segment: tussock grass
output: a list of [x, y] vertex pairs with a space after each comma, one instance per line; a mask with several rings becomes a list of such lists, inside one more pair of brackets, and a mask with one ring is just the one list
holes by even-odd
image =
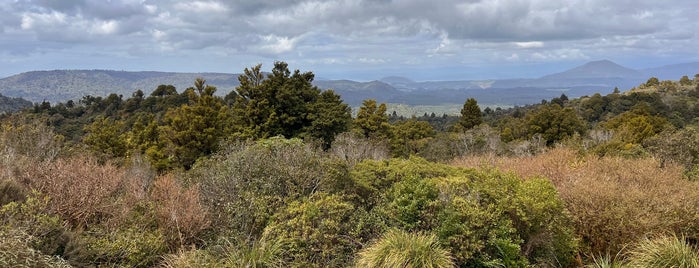
[[643, 239], [630, 253], [630, 263], [629, 267], [638, 268], [659, 268], [663, 267], [684, 268], [692, 268], [699, 267], [699, 253], [695, 247], [685, 242], [685, 237], [669, 236], [665, 236], [653, 239]]
[[400, 230], [390, 230], [380, 239], [376, 243], [361, 251], [358, 258], [357, 267], [417, 267], [429, 267], [433, 268], [450, 267], [454, 267], [453, 261], [448, 251], [440, 247], [436, 237], [432, 235], [408, 233]]

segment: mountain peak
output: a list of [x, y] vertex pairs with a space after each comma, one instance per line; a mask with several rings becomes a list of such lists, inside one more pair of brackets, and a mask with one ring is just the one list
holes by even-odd
[[591, 78], [635, 78], [643, 75], [640, 72], [623, 66], [609, 60], [600, 60], [596, 61], [592, 61], [566, 71], [545, 76], [541, 79], [568, 79]]

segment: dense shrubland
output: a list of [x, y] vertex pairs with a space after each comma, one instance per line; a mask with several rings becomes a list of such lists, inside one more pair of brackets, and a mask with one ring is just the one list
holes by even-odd
[[140, 90], [124, 101], [121, 96], [86, 97], [78, 102], [36, 104], [33, 109], [3, 117], [0, 139], [0, 266], [233, 267], [582, 267], [650, 267], [659, 266], [693, 267], [699, 260], [696, 244], [699, 239], [699, 139], [697, 132], [699, 109], [699, 84], [686, 77], [677, 82], [652, 79], [629, 92], [570, 99], [564, 95], [537, 105], [481, 111], [474, 99], [466, 100], [460, 117], [432, 115], [408, 118], [388, 114], [385, 105], [367, 99], [353, 119], [350, 110], [335, 93], [312, 87], [313, 73], [290, 72], [285, 63], [276, 63], [271, 73], [263, 74], [259, 65], [245, 70], [240, 87], [221, 98], [201, 79], [179, 94], [173, 86], [161, 85], [147, 98]]

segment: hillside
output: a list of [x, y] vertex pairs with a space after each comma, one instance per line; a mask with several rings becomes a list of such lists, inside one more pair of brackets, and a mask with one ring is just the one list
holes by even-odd
[[77, 100], [87, 95], [98, 96], [105, 96], [112, 93], [129, 96], [139, 88], [148, 94], [160, 84], [170, 84], [181, 90], [192, 86], [193, 81], [198, 77], [204, 77], [211, 85], [215, 85], [224, 91], [229, 91], [237, 85], [237, 76], [232, 74], [212, 73], [182, 73], [160, 72], [134, 72], [103, 70], [55, 70], [51, 71], [38, 71], [28, 72], [0, 79], [0, 93], [12, 97], [20, 97], [35, 102], [47, 101], [52, 102], [59, 102], [69, 100]]
[[2, 114], [10, 112], [16, 112], [21, 110], [32, 106], [32, 102], [26, 100], [21, 98], [13, 98], [7, 97], [1, 94], [0, 95], [0, 114]]
[[[462, 103], [465, 98], [477, 98], [481, 104], [511, 106], [537, 103], [543, 99], [550, 99], [564, 93], [570, 97], [579, 97], [596, 93], [610, 93], [615, 87], [625, 90], [645, 82], [648, 77], [656, 76], [662, 79], [678, 79], [685, 74], [692, 77], [699, 72], [699, 63], [689, 63], [639, 70], [631, 69], [607, 60], [589, 62], [580, 66], [534, 79], [427, 81], [414, 81], [409, 78], [394, 76], [366, 82], [347, 80], [317, 80], [312, 83], [322, 89], [333, 89], [350, 105], [359, 107], [364, 99], [375, 99], [380, 102], [414, 105], [445, 105]], [[217, 95], [225, 95], [238, 85], [237, 74], [212, 73], [133, 72], [101, 70], [55, 70], [28, 72], [0, 79], [0, 93], [10, 97], [19, 97], [35, 102], [48, 101], [52, 103], [80, 99], [85, 95], [104, 96], [114, 93], [129, 97], [137, 88], [148, 94], [160, 84], [173, 84], [179, 92], [191, 86], [196, 77], [203, 77], [209, 84], [218, 87]]]

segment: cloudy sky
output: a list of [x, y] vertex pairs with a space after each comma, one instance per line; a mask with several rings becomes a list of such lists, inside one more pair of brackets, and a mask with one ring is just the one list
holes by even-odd
[[241, 72], [244, 68], [260, 63], [268, 70], [275, 60], [287, 61], [291, 68], [312, 71], [320, 78], [369, 80], [391, 75], [407, 76], [417, 80], [469, 79], [535, 77], [595, 60], [608, 59], [629, 67], [642, 68], [675, 63], [699, 61], [699, 1], [695, 0], [449, 0], [435, 1], [413, 0], [211, 0], [189, 1], [145, 0], [2, 0], [0, 7], [0, 77], [33, 70], [70, 69], [97, 69], [202, 72]]

